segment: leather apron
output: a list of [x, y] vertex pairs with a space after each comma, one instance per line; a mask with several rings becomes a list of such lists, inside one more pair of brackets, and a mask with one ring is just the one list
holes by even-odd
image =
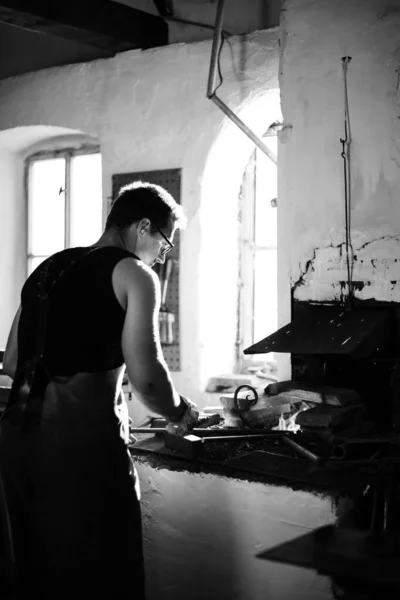
[[36, 591], [44, 598], [85, 598], [108, 593], [117, 598], [128, 595], [132, 599], [144, 599], [144, 578], [142, 536], [138, 481], [127, 446], [129, 435], [128, 413], [125, 401], [121, 396], [122, 369], [93, 373], [77, 373], [70, 377], [51, 376], [43, 363], [43, 356], [49, 292], [48, 270], [43, 273], [40, 291], [39, 332], [32, 364], [24, 365], [14, 382], [9, 404], [0, 421], [0, 470], [3, 495], [3, 503], [6, 507], [16, 576], [17, 597], [24, 598]]
[[131, 592], [131, 598], [144, 598], [143, 554], [138, 480], [126, 443], [129, 429], [126, 403], [119, 392], [119, 370], [100, 373], [79, 373], [70, 378], [54, 378], [47, 387], [43, 397], [30, 398], [28, 404], [16, 402], [5, 411], [0, 424], [0, 467], [9, 515], [21, 597], [35, 588], [47, 598], [62, 588], [66, 598], [72, 593], [88, 591], [92, 596], [97, 588], [102, 593], [107, 589], [114, 594]]

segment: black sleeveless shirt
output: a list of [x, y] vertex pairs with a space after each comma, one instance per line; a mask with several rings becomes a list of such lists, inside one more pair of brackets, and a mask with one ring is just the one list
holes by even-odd
[[138, 259], [135, 255], [123, 249], [115, 247], [99, 247], [95, 249], [78, 247], [61, 251], [40, 265], [25, 282], [21, 295], [21, 312], [18, 331], [18, 368], [31, 359], [34, 353], [36, 336], [38, 335], [38, 310], [39, 306], [38, 291], [42, 270], [50, 259], [49, 281], [56, 280], [61, 271], [66, 270], [52, 288], [49, 295], [50, 299], [48, 311], [45, 346], [43, 361], [50, 374], [68, 376], [80, 372], [97, 372], [110, 370], [122, 366], [124, 362], [121, 346], [121, 339], [125, 316], [125, 312], [115, 296], [112, 284], [112, 274], [117, 263], [127, 257]]

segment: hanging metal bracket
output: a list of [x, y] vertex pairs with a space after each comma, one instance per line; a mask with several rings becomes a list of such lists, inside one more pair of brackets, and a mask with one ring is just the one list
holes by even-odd
[[213, 38], [210, 66], [207, 89], [207, 98], [213, 101], [231, 120], [239, 128], [252, 140], [254, 144], [266, 154], [274, 164], [277, 164], [277, 156], [266, 145], [259, 137], [216, 95], [215, 86], [216, 73], [218, 58], [218, 54], [220, 49], [223, 17], [225, 0], [218, 0], [216, 19]]

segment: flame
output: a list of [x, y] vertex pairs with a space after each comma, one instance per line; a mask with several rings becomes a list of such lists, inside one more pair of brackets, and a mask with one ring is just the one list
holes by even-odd
[[309, 410], [309, 406], [306, 403], [302, 402], [300, 407], [297, 407], [297, 411], [293, 413], [287, 418], [280, 414], [278, 425], [272, 428], [272, 430], [291, 431], [296, 432], [301, 429], [300, 425], [296, 423], [296, 418], [299, 413], [305, 410]]

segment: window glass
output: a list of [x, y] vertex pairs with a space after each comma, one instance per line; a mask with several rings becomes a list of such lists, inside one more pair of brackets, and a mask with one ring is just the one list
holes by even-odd
[[271, 334], [277, 330], [277, 312], [278, 308], [277, 303], [277, 249], [267, 249], [263, 250], [259, 250], [255, 253], [254, 276], [254, 300], [253, 333], [253, 343], [257, 342]]
[[80, 155], [71, 157], [70, 168], [70, 235], [69, 245], [73, 247], [90, 245], [96, 242], [100, 236], [102, 231], [102, 172], [101, 153]]
[[32, 257], [28, 258], [28, 275], [30, 275], [45, 259], [46, 261], [47, 256], [43, 256], [39, 257]]
[[29, 177], [29, 211], [28, 254], [46, 256], [54, 253], [64, 248], [65, 240], [65, 158], [53, 158], [34, 161], [31, 165]]
[[[277, 198], [277, 167], [261, 150], [257, 149], [256, 154], [256, 208], [255, 231], [255, 241], [256, 245], [273, 247], [277, 247], [277, 208], [272, 206], [271, 201]], [[272, 151], [277, 155], [277, 136], [268, 137], [263, 140]]]
[[65, 149], [61, 156], [45, 158], [31, 159], [29, 165], [28, 196], [28, 276], [47, 257], [65, 248], [76, 246], [86, 246], [94, 243], [100, 237], [102, 230], [102, 171], [101, 154], [98, 152], [74, 155], [72, 150]]
[[[277, 257], [277, 165], [257, 147], [250, 159], [245, 171], [241, 188], [240, 205], [241, 239], [241, 251], [239, 271], [240, 285], [239, 291], [240, 312], [239, 333], [240, 345], [238, 357], [239, 370], [248, 364], [267, 362], [272, 364], [276, 357], [272, 352], [267, 356], [241, 356], [240, 351], [276, 331], [278, 327]], [[276, 135], [262, 138], [266, 145], [277, 155], [278, 141]]]

